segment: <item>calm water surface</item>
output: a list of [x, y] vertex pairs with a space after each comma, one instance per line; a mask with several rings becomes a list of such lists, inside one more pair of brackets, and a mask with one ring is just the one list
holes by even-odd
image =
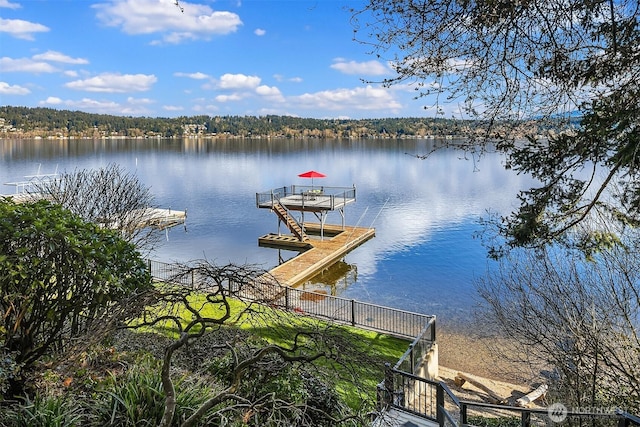
[[[60, 141], [0, 141], [0, 183], [22, 180], [25, 175], [99, 167], [117, 163], [136, 174], [152, 191], [159, 206], [188, 211], [187, 227], [175, 227], [166, 234], [163, 244], [152, 257], [165, 261], [206, 258], [220, 264], [231, 262], [257, 264], [267, 269], [277, 265], [279, 256], [290, 257], [294, 254], [257, 246], [258, 236], [277, 231], [277, 219], [273, 213], [255, 207], [255, 193], [293, 184], [308, 185], [310, 181], [297, 177], [299, 173], [312, 169], [327, 174], [326, 178], [313, 180], [315, 184], [357, 187], [357, 202], [345, 208], [347, 224], [375, 227], [377, 236], [348, 254], [343, 261], [305, 286], [312, 289], [324, 289], [337, 295], [438, 316], [442, 323], [466, 322], [475, 300], [474, 278], [484, 274], [489, 265], [484, 248], [474, 235], [480, 228], [477, 221], [489, 210], [505, 214], [515, 209], [517, 190], [530, 185], [529, 179], [504, 170], [500, 155], [488, 154], [479, 161], [452, 150], [439, 150], [423, 161], [406, 153], [424, 154], [433, 148], [433, 140], [294, 141], [241, 140], [225, 141], [90, 140]], [[328, 215], [328, 223], [340, 223], [341, 217], [335, 212]], [[1, 185], [0, 193], [12, 193], [13, 187]]]

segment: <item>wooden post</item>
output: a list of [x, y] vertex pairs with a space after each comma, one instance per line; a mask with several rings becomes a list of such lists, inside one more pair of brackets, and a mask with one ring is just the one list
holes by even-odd
[[618, 421], [618, 427], [629, 427], [630, 425], [630, 420], [629, 420], [623, 416], [619, 416]]
[[542, 384], [537, 388], [526, 395], [516, 400], [516, 406], [523, 407], [527, 407], [537, 399], [544, 395], [547, 391], [549, 387], [545, 384]]
[[530, 427], [531, 419], [531, 413], [528, 411], [522, 411], [521, 414], [521, 427]]

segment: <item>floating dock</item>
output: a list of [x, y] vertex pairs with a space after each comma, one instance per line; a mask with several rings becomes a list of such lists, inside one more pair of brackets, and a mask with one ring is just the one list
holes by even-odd
[[113, 218], [102, 219], [98, 222], [106, 228], [115, 229], [133, 229], [154, 228], [160, 230], [168, 229], [186, 222], [187, 212], [163, 208], [148, 208], [136, 209], [121, 215], [117, 215]]
[[[349, 252], [375, 236], [375, 229], [371, 228], [345, 226], [343, 230], [342, 226], [324, 225], [325, 234], [330, 230], [330, 234], [337, 233], [323, 239], [311, 237], [308, 241], [302, 242], [292, 236], [267, 235], [260, 238], [261, 246], [268, 246], [269, 241], [273, 241], [271, 247], [279, 247], [288, 249], [297, 250], [302, 243], [305, 247], [302, 252], [293, 258], [274, 268], [269, 272], [281, 285], [294, 287], [299, 286], [343, 258]], [[306, 224], [307, 230], [314, 228], [320, 228], [320, 224]]]
[[[174, 227], [181, 224], [185, 224], [187, 216], [187, 211], [182, 211], [163, 208], [150, 208], [152, 207], [134, 210], [123, 215], [117, 216], [111, 219], [103, 218], [97, 221], [101, 226], [111, 229], [118, 229], [122, 228], [133, 229], [154, 228], [154, 229], [163, 230]], [[50, 198], [38, 193], [21, 192], [21, 193], [0, 195], [0, 200], [10, 200], [17, 204], [34, 202], [38, 200], [46, 199], [51, 200]]]

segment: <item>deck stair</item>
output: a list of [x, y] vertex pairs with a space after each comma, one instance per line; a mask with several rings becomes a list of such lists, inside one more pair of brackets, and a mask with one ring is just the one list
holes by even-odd
[[309, 239], [300, 223], [298, 222], [282, 204], [278, 203], [273, 203], [273, 210], [281, 221], [285, 223], [289, 229], [301, 242], [308, 241]]

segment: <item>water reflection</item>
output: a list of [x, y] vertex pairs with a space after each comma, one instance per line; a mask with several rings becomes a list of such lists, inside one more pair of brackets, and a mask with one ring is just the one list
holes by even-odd
[[346, 263], [344, 260], [340, 260], [302, 285], [302, 289], [327, 294], [334, 296], [340, 296], [348, 289], [350, 285], [357, 282], [357, 265]]
[[[258, 237], [277, 230], [277, 218], [270, 211], [256, 208], [255, 194], [269, 189], [307, 182], [296, 175], [307, 170], [317, 170], [326, 174], [322, 184], [345, 187], [356, 185], [358, 201], [345, 210], [347, 224], [376, 228], [376, 237], [349, 253], [340, 265], [306, 285], [320, 287], [333, 294], [416, 311], [456, 318], [467, 316], [474, 299], [473, 279], [487, 270], [486, 251], [473, 236], [478, 230], [477, 220], [489, 210], [505, 215], [515, 209], [517, 191], [530, 185], [530, 179], [505, 170], [500, 155], [489, 153], [480, 159], [463, 157], [459, 152], [447, 149], [437, 151], [424, 161], [410, 155], [430, 152], [440, 142], [432, 140], [358, 140], [354, 141], [312, 140], [194, 140], [76, 140], [0, 141], [0, 183], [15, 181], [26, 175], [35, 173], [40, 165], [43, 173], [105, 166], [115, 162], [135, 174], [150, 188], [159, 206], [189, 211], [186, 232], [181, 228], [170, 230], [165, 243], [154, 256], [164, 261], [206, 258], [217, 263], [256, 264], [269, 269], [291, 255], [258, 246]], [[328, 223], [341, 224], [339, 213], [328, 215]], [[338, 272], [350, 265], [343, 276]], [[12, 192], [6, 186], [0, 192]]]

